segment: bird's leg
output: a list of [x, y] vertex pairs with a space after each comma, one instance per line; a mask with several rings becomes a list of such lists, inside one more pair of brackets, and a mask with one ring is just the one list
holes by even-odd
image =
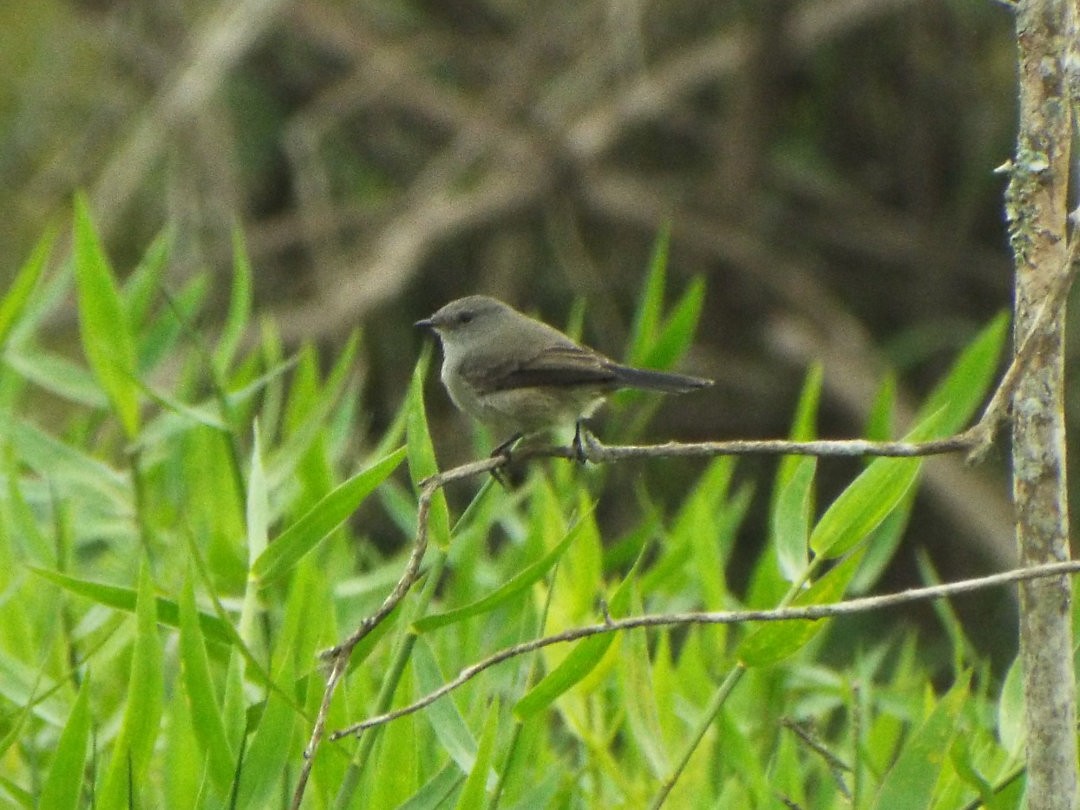
[[584, 446], [583, 433], [588, 431], [584, 424], [584, 420], [580, 419], [575, 423], [575, 432], [572, 444], [575, 458], [580, 464], [584, 465], [587, 460], [587, 454]]
[[522, 437], [523, 433], [517, 432], [495, 447], [490, 454], [490, 458], [500, 458], [504, 459], [504, 464], [499, 467], [492, 468], [491, 473], [492, 476], [505, 490], [510, 488], [503, 472], [503, 466], [509, 465], [512, 460], [512, 448]]
[[508, 463], [511, 459], [511, 451], [513, 447], [522, 437], [523, 433], [519, 431], [515, 433], [507, 439], [495, 447], [490, 454], [492, 458], [500, 456], [506, 459]]

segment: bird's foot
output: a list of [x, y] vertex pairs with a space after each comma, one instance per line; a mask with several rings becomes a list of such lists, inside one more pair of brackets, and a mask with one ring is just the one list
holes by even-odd
[[577, 420], [575, 427], [575, 433], [572, 443], [572, 447], [574, 454], [574, 459], [579, 463], [584, 465], [588, 459], [587, 450], [586, 452], [584, 437], [588, 435], [588, 430], [583, 420]]
[[511, 489], [504, 473], [504, 468], [512, 462], [512, 450], [515, 444], [521, 439], [523, 434], [519, 432], [513, 435], [495, 447], [490, 454], [490, 458], [501, 458], [504, 462], [500, 465], [491, 469], [491, 476], [505, 489]]

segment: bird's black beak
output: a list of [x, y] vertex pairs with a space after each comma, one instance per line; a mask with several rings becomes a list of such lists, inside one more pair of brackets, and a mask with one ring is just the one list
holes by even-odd
[[433, 320], [429, 318], [425, 319], [419, 320], [413, 324], [417, 328], [428, 329], [433, 329], [435, 325]]

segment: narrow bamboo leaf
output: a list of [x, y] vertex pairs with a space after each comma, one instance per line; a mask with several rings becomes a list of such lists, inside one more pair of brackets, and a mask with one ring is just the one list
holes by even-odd
[[256, 560], [252, 570], [263, 586], [288, 572], [305, 555], [311, 551], [345, 521], [368, 496], [394, 471], [405, 457], [405, 448], [400, 448], [345, 481], [328, 493], [303, 516], [283, 531], [262, 553]]
[[965, 349], [954, 363], [943, 381], [934, 389], [921, 406], [916, 416], [916, 423], [923, 422], [932, 415], [940, 411], [941, 415], [936, 434], [930, 434], [926, 438], [948, 435], [960, 429], [970, 420], [976, 409], [985, 397], [994, 377], [1008, 332], [1009, 316], [1003, 312], [993, 319]]
[[[477, 753], [477, 743], [460, 712], [452, 696], [447, 696], [432, 704], [425, 711], [425, 717], [430, 723], [440, 745], [457, 765], [463, 774], [468, 774], [475, 769]], [[417, 697], [425, 695], [441, 687], [446, 680], [439, 667], [433, 651], [425, 639], [419, 638], [413, 650], [412, 660], [416, 682]]]
[[167, 227], [159, 232], [123, 285], [123, 293], [124, 305], [129, 317], [129, 323], [134, 329], [145, 321], [149, 314], [153, 302], [160, 288], [163, 272], [172, 253], [175, 237], [175, 228]]
[[[67, 484], [98, 497], [102, 503], [108, 504], [114, 512], [124, 515], [130, 515], [133, 508], [127, 477], [104, 463], [57, 439], [22, 417], [14, 417], [7, 426], [7, 436], [18, 459], [43, 477], [58, 484]], [[65, 496], [70, 494], [70, 487], [60, 487]]]
[[1005, 807], [1004, 803], [996, 803], [993, 787], [981, 774], [975, 760], [975, 754], [971, 749], [971, 739], [968, 735], [958, 734], [953, 739], [949, 749], [949, 760], [960, 779], [978, 793], [984, 807], [990, 810], [1000, 810]]
[[222, 332], [213, 354], [214, 366], [220, 376], [225, 377], [250, 321], [253, 293], [252, 270], [242, 230], [235, 225], [232, 232], [233, 260], [233, 268], [232, 283], [229, 306]]
[[140, 387], [143, 392], [165, 409], [185, 418], [195, 425], [199, 425], [227, 433], [229, 426], [219, 417], [217, 408], [208, 408], [188, 405], [167, 394], [159, 392], [140, 382]]
[[867, 550], [861, 569], [853, 580], [848, 592], [849, 595], [866, 593], [877, 583], [880, 577], [891, 561], [902, 540], [910, 518], [912, 509], [917, 493], [917, 488], [912, 487], [896, 507], [871, 533], [867, 541]]
[[[196, 426], [216, 421], [225, 424], [220, 415], [219, 403], [211, 398], [184, 407], [183, 412], [170, 408], [158, 415], [147, 424], [136, 441], [131, 444], [132, 450], [162, 445], [169, 439]], [[235, 408], [245, 405], [295, 365], [296, 358], [290, 358], [277, 364], [269, 371], [241, 388], [227, 394], [226, 398], [230, 407]]]
[[[423, 383], [430, 356], [429, 349], [418, 363], [414, 372], [409, 394], [407, 425], [406, 429], [409, 469], [414, 485], [418, 487], [420, 482], [438, 472], [437, 463], [427, 421], [423, 398]], [[444, 492], [440, 490], [432, 497], [428, 520], [432, 540], [441, 549], [448, 549], [450, 536], [450, 517]]]
[[136, 357], [135, 346], [125, 309], [112, 272], [91, 221], [85, 199], [79, 194], [75, 201], [74, 253], [80, 327], [84, 352], [91, 367], [108, 397], [128, 439], [135, 439], [139, 430], [139, 391], [135, 381]]
[[[816, 362], [811, 364], [807, 371], [796, 407], [789, 434], [790, 438], [795, 441], [804, 441], [813, 440], [817, 435], [817, 421], [824, 376], [824, 368], [821, 363]], [[791, 460], [798, 461], [797, 457]]]
[[409, 412], [411, 390], [406, 396], [401, 405], [397, 410], [388, 427], [384, 428], [382, 435], [374, 449], [373, 456], [379, 456], [384, 455], [404, 441]]
[[249, 746], [245, 750], [240, 777], [241, 785], [236, 806], [250, 808], [274, 806], [273, 798], [284, 794], [283, 780], [289, 773], [289, 765], [298, 755], [295, 734], [300, 714], [283, 696], [295, 679], [295, 669], [286, 657], [285, 664], [275, 674], [280, 688], [271, 691], [267, 697]]
[[[752, 631], [740, 644], [736, 650], [735, 657], [747, 667], [766, 666], [775, 663], [795, 653], [816, 636], [825, 626], [825, 621], [793, 620], [781, 622], [768, 622]], [[796, 598], [793, 604], [799, 606], [833, 603], [843, 598], [848, 584], [859, 568], [865, 548], [856, 551], [829, 571]]]
[[220, 796], [228, 795], [236, 763], [227, 738], [220, 707], [217, 702], [193, 587], [189, 576], [181, 589], [179, 608], [180, 630], [180, 658], [184, 687], [190, 709], [190, 717], [202, 754]]
[[83, 783], [81, 776], [84, 772], [90, 734], [90, 723], [91, 719], [89, 707], [90, 678], [86, 678], [83, 682], [56, 747], [54, 758], [41, 789], [38, 806], [57, 810], [78, 809]]
[[245, 503], [246, 511], [245, 521], [248, 562], [248, 572], [238, 625], [238, 631], [246, 646], [253, 647], [258, 631], [254, 623], [259, 610], [259, 582], [253, 570], [257, 561], [267, 548], [270, 517], [269, 490], [263, 460], [259, 424], [257, 419], [253, 426], [253, 442]]
[[292, 375], [281, 421], [283, 432], [287, 435], [295, 433], [302, 424], [305, 417], [315, 409], [318, 398], [320, 383], [319, 373], [320, 363], [317, 351], [313, 343], [302, 347], [297, 354], [298, 360]]
[[[20, 483], [20, 478], [15, 469], [13, 454], [7, 454], [0, 478], [6, 475], [7, 481], [6, 494], [10, 510], [9, 519], [14, 531], [10, 533], [21, 540], [20, 544], [24, 555], [24, 564], [48, 567], [56, 567], [58, 550], [53, 539], [38, 522], [38, 518], [23, 492]], [[0, 519], [0, 532], [4, 531], [3, 523]]]
[[[592, 672], [599, 663], [615, 639], [615, 633], [603, 633], [580, 640], [561, 663], [518, 701], [514, 709], [514, 716], [524, 721], [541, 711]], [[633, 595], [632, 583], [645, 555], [641, 555], [614, 592], [608, 606], [611, 616], [626, 615]]]
[[465, 777], [454, 763], [447, 763], [411, 797], [399, 806], [396, 810], [440, 810], [445, 807], [455, 791], [463, 784]]
[[74, 403], [94, 408], [107, 408], [109, 401], [93, 376], [82, 367], [61, 356], [37, 347], [28, 347], [24, 350], [12, 348], [5, 352], [3, 362], [28, 381], [49, 392]]
[[[823, 366], [819, 363], [814, 363], [808, 369], [796, 407], [788, 437], [794, 441], [812, 441], [818, 435], [816, 426], [823, 381]], [[775, 513], [776, 503], [780, 493], [795, 472], [803, 457], [797, 456], [784, 456], [780, 460], [774, 482], [769, 513]], [[810, 510], [813, 512], [813, 503]]]
[[669, 220], [662, 225], [655, 242], [642, 295], [637, 307], [627, 351], [627, 362], [633, 365], [642, 365], [655, 342], [659, 333], [662, 319], [664, 297], [666, 285], [666, 271], [670, 246], [671, 225]]
[[489, 783], [493, 784], [494, 775], [491, 766], [498, 728], [499, 710], [499, 703], [496, 697], [489, 708], [484, 730], [474, 766], [466, 781], [456, 806], [460, 810], [468, 810], [484, 806], [486, 802], [487, 787]]
[[32, 295], [37, 288], [55, 241], [56, 233], [55, 228], [48, 228], [34, 248], [30, 255], [18, 272], [8, 290], [0, 301], [0, 349], [4, 348], [12, 329], [18, 321]]
[[[129, 612], [135, 612], [137, 597], [136, 592], [132, 589], [79, 579], [52, 570], [28, 565], [27, 569], [72, 593], [88, 598], [97, 603], [112, 608]], [[221, 644], [232, 644], [236, 638], [233, 630], [225, 622], [215, 615], [199, 612], [198, 617], [203, 636]], [[156, 619], [163, 624], [175, 628], [179, 627], [179, 607], [176, 602], [159, 596], [156, 601]]]
[[656, 340], [645, 358], [643, 365], [650, 368], [672, 368], [689, 348], [695, 336], [704, 300], [705, 288], [704, 278], [698, 276], [692, 279], [687, 289], [665, 321]]
[[[650, 641], [645, 633], [630, 632], [625, 635], [621, 649], [621, 665], [617, 669], [621, 695], [618, 704], [625, 710], [629, 737], [640, 750], [652, 776], [656, 779], [662, 779], [671, 772], [669, 751], [665, 744], [660, 714], [657, 683], [653, 676], [653, 665], [650, 653]], [[639, 616], [645, 613], [638, 585], [635, 581], [631, 601], [632, 613]]]
[[7, 777], [0, 773], [0, 794], [8, 798], [18, 806], [27, 810], [34, 810], [39, 807], [34, 795]]
[[269, 494], [262, 454], [258, 422], [253, 427], [253, 443], [246, 501], [247, 547], [251, 569], [268, 546], [269, 519]]
[[1002, 686], [997, 708], [997, 730], [998, 738], [1003, 748], [1012, 756], [1020, 751], [1026, 740], [1025, 706], [1024, 702], [1022, 669], [1018, 655], [1010, 666]]
[[207, 272], [199, 272], [189, 279], [179, 293], [171, 296], [169, 306], [157, 317], [150, 320], [138, 329], [137, 366], [139, 375], [145, 376], [166, 358], [176, 355], [176, 346], [186, 330], [193, 330], [211, 287], [211, 280]]
[[878, 459], [871, 463], [861, 475], [852, 482], [830, 506], [813, 530], [810, 545], [816, 555], [828, 558], [840, 556], [867, 536], [901, 501], [915, 481], [921, 468], [921, 459]]
[[141, 786], [153, 753], [162, 715], [164, 682], [162, 649], [157, 630], [156, 603], [153, 584], [146, 566], [141, 571], [136, 610], [136, 630], [126, 704], [119, 734], [112, 747], [112, 753], [99, 799], [101, 807], [122, 807], [142, 804], [136, 796], [129, 795], [129, 785]]
[[[318, 437], [325, 434], [326, 427], [345, 388], [352, 370], [353, 360], [359, 344], [359, 333], [354, 331], [341, 351], [335, 364], [327, 378], [320, 395], [299, 425], [290, 432], [283, 443], [276, 449], [267, 463], [268, 477], [273, 487], [293, 478], [297, 467]], [[268, 414], [277, 409], [264, 406], [263, 413]], [[276, 417], [265, 423], [271, 425], [276, 423]], [[274, 393], [275, 388], [269, 387], [268, 396]], [[302, 358], [298, 354], [296, 363]]]
[[864, 434], [867, 439], [875, 441], [888, 441], [894, 436], [894, 416], [897, 384], [895, 374], [887, 372], [882, 379], [871, 405], [864, 430]]
[[[885, 519], [904, 499], [909, 489], [916, 482], [923, 459], [917, 458], [879, 458], [874, 460], [830, 505], [811, 533], [810, 546], [816, 555], [827, 558], [841, 556], [861, 541]], [[907, 442], [923, 441], [939, 432], [944, 412], [939, 410], [924, 420], [904, 438]]]
[[816, 457], [802, 457], [794, 469], [793, 473], [779, 493], [772, 516], [772, 528], [775, 541], [779, 568], [786, 580], [793, 582], [800, 578], [808, 565], [808, 542], [814, 478], [816, 473]]
[[480, 599], [456, 609], [427, 616], [414, 623], [415, 632], [422, 633], [491, 611], [514, 598], [538, 581], [553, 568], [568, 547], [578, 536], [585, 523], [579, 519], [573, 525], [560, 542], [539, 559], [522, 570], [501, 586]]
[[908, 737], [898, 758], [886, 775], [875, 798], [873, 808], [883, 810], [920, 810], [932, 806], [934, 790], [946, 761], [950, 742], [957, 730], [957, 718], [969, 696], [969, 674], [959, 679], [918, 728]]
[[[688, 565], [680, 560], [678, 576], [688, 576], [702, 592], [704, 608], [712, 610], [722, 609], [728, 598], [725, 577], [726, 552], [732, 544], [724, 539], [734, 536], [730, 526], [733, 513], [738, 511], [737, 504], [728, 501], [730, 485], [735, 469], [734, 458], [721, 456], [710, 462], [680, 506], [670, 531], [661, 546], [671, 545], [675, 549], [690, 549]], [[669, 560], [664, 560], [663, 565], [670, 566]], [[678, 553], [676, 559], [686, 556]]]

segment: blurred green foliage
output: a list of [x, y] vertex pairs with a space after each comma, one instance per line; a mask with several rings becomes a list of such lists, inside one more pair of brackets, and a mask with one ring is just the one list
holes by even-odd
[[[192, 808], [284, 806], [292, 793], [325, 681], [316, 657], [374, 611], [399, 576], [416, 530], [415, 483], [439, 468], [423, 400], [426, 357], [385, 431], [363, 429], [365, 402], [355, 370], [357, 339], [325, 370], [308, 345], [287, 356], [270, 322], [249, 345], [251, 268], [241, 238], [235, 237], [232, 303], [223, 329], [203, 330], [199, 279], [169, 292], [170, 241], [154, 241], [135, 271], [118, 275], [100, 247], [89, 210], [81, 202], [75, 216], [74, 258], [46, 260], [48, 237], [23, 265], [0, 307], [0, 795], [17, 807], [146, 806]], [[857, 635], [845, 620], [740, 626], [687, 625], [595, 637], [512, 658], [423, 710], [356, 739], [322, 743], [315, 761], [304, 807], [643, 807], [673, 778], [672, 807], [959, 807], [976, 798], [996, 808], [1020, 807], [1018, 689], [995, 678], [953, 615], [943, 614], [952, 648], [944, 659], [924, 649], [942, 631], [895, 621], [888, 632]], [[674, 498], [658, 498], [644, 475], [613, 531], [597, 508], [609, 500], [608, 471], [557, 461], [533, 464], [514, 490], [477, 481], [460, 509], [456, 493], [433, 509], [425, 578], [359, 649], [328, 714], [331, 730], [428, 693], [458, 671], [506, 645], [603, 619], [600, 599], [611, 616], [835, 601], [873, 584], [904, 532], [921, 466], [919, 459], [876, 459], [820, 509], [815, 464], [785, 459], [773, 485], [771, 532], [759, 541], [744, 598], [728, 574], [752, 489], [735, 481], [733, 458], [705, 462], [653, 459], [648, 466], [689, 482]], [[972, 340], [928, 398], [912, 437], [938, 436], [966, 423], [989, 388], [1007, 326], [997, 317]], [[641, 299], [632, 353], [674, 363], [692, 340], [696, 317], [682, 316], [695, 292], [669, 308], [661, 250]], [[43, 345], [49, 315], [72, 290], [80, 300], [81, 358], [61, 358]], [[821, 376], [808, 373], [790, 433], [800, 438], [816, 436]], [[41, 411], [42, 399], [62, 400], [64, 407]]]

